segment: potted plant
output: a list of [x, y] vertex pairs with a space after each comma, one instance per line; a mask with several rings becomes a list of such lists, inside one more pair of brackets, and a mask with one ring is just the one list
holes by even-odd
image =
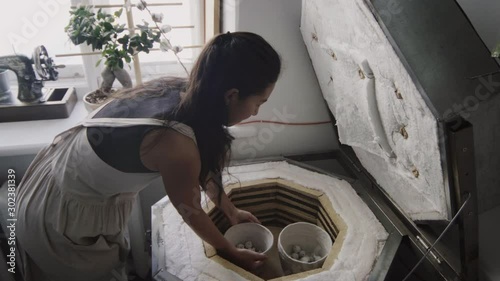
[[[148, 53], [155, 43], [160, 43], [160, 50], [165, 51], [172, 50], [180, 63], [177, 53], [183, 50], [181, 46], [172, 46], [169, 40], [165, 36], [172, 28], [168, 25], [159, 26], [163, 18], [163, 14], [153, 13], [147, 8], [147, 3], [142, 0], [135, 6], [142, 11], [147, 9], [157, 29], [152, 29], [146, 21], [143, 25], [136, 25], [141, 32], [131, 35], [127, 32], [124, 24], [118, 24], [117, 19], [121, 16], [123, 9], [118, 10], [113, 14], [106, 13], [100, 9], [94, 14], [92, 6], [80, 6], [70, 11], [70, 20], [68, 24], [64, 29], [73, 44], [78, 45], [85, 43], [92, 47], [93, 51], [97, 50], [101, 51], [102, 56], [97, 63], [98, 66], [103, 59], [105, 67], [101, 74], [103, 81], [100, 88], [85, 95], [84, 100], [86, 106], [90, 111], [100, 106], [104, 101], [108, 99], [113, 91], [111, 86], [116, 78], [124, 88], [132, 87], [132, 81], [128, 72], [123, 69], [126, 64], [130, 63], [135, 55], [141, 52]], [[187, 71], [181, 61], [183, 68]]]

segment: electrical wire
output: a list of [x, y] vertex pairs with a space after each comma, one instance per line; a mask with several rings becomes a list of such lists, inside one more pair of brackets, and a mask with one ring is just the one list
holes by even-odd
[[426, 257], [440, 240], [455, 221], [461, 213], [463, 209], [468, 202], [471, 196], [470, 193], [467, 193], [467, 198], [462, 205], [455, 216], [454, 216], [450, 222], [443, 231], [433, 244], [429, 247], [423, 256], [419, 261], [413, 268], [406, 276], [402, 281], [406, 281], [423, 261]]
[[299, 122], [295, 123], [291, 122], [285, 122], [266, 120], [253, 120], [251, 121], [243, 122], [236, 124], [239, 125], [243, 125], [255, 123], [268, 123], [286, 125], [298, 126], [303, 125], [314, 125], [327, 124], [332, 123], [331, 121], [327, 121], [309, 122]]

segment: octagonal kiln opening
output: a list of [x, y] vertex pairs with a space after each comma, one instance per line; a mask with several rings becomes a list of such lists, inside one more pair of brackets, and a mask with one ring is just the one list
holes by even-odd
[[[331, 267], [339, 252], [347, 229], [346, 225], [337, 213], [333, 210], [331, 202], [323, 192], [311, 189], [283, 179], [268, 179], [229, 185], [225, 189], [230, 199], [236, 207], [251, 212], [267, 227], [274, 233], [275, 242], [264, 267], [257, 275], [250, 273], [218, 256], [215, 250], [211, 245], [204, 243], [205, 253], [207, 257], [212, 259], [227, 268], [251, 280], [284, 280], [290, 280], [302, 278], [306, 276], [318, 273]], [[307, 222], [318, 225], [326, 231], [334, 242], [329, 254], [321, 268], [297, 274], [287, 275], [283, 278], [279, 278], [287, 274], [282, 271], [277, 250], [277, 243], [279, 232], [287, 225], [296, 222]], [[211, 203], [206, 207], [209, 215], [219, 229], [223, 234], [230, 227], [230, 223], [222, 212]]]

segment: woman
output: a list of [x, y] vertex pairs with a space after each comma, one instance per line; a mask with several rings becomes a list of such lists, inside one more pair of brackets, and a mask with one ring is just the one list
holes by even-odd
[[232, 138], [226, 128], [258, 113], [259, 107], [267, 101], [279, 76], [281, 65], [279, 54], [261, 37], [253, 33], [237, 32], [215, 36], [203, 49], [188, 79], [172, 78], [161, 78], [122, 92], [120, 96], [89, 116], [83, 123], [57, 136], [52, 144], [39, 153], [29, 168], [18, 189], [17, 206], [18, 224], [17, 235], [25, 279], [30, 280], [122, 280], [123, 266], [128, 253], [128, 243], [125, 233], [130, 212], [137, 193], [155, 179], [161, 177], [169, 198], [185, 221], [201, 238], [215, 247], [222, 256], [243, 267], [251, 270], [259, 266], [266, 257], [262, 254], [237, 248], [226, 240], [200, 206], [200, 186], [226, 215], [232, 224], [247, 221], [258, 222], [257, 218], [248, 212], [236, 208], [229, 200], [217, 180], [228, 156]]

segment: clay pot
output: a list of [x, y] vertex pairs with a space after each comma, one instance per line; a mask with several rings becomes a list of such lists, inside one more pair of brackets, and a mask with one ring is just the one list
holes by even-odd
[[109, 100], [110, 98], [109, 96], [114, 92], [112, 89], [110, 93], [104, 93], [101, 89], [97, 89], [99, 90], [92, 91], [84, 95], [83, 100], [85, 107], [89, 113], [90, 112], [91, 112], [98, 108]]
[[132, 88], [132, 82], [131, 78], [129, 74], [126, 70], [118, 68], [119, 69], [112, 70], [108, 67], [105, 67], [101, 74], [103, 81], [101, 85], [100, 89], [87, 93], [83, 98], [84, 103], [86, 108], [88, 112], [91, 112], [99, 107], [106, 102], [109, 97], [114, 91], [112, 88], [115, 79], [118, 79], [123, 88]]

